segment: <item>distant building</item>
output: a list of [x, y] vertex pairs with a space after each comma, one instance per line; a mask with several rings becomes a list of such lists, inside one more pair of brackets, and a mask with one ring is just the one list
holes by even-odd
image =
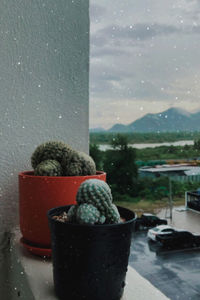
[[197, 191], [189, 191], [185, 193], [185, 205], [187, 209], [196, 210], [194, 211], [200, 212], [200, 189], [195, 190]]
[[148, 166], [139, 168], [138, 172], [140, 177], [145, 177], [156, 178], [161, 176], [176, 177], [183, 176], [183, 177], [200, 175], [200, 167], [188, 164], [173, 164], [175, 165], [170, 164], [167, 164], [163, 165], [157, 165], [153, 167], [152, 166]]

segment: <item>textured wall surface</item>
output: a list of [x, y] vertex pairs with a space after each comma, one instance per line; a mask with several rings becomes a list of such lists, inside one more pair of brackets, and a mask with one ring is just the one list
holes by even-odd
[[88, 75], [89, 53], [89, 33], [88, 0], [0, 0], [0, 7], [0, 167], [1, 171], [0, 184], [0, 221], [7, 227], [17, 223], [18, 201], [18, 181], [17, 176], [18, 172], [31, 169], [30, 162], [30, 156], [37, 145], [48, 140], [62, 140], [79, 150], [88, 152]]

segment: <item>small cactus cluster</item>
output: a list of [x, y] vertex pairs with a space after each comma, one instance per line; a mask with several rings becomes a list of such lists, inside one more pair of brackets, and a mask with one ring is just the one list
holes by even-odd
[[73, 149], [69, 146], [63, 142], [49, 141], [38, 146], [32, 155], [31, 159], [31, 163], [34, 170], [34, 174], [40, 176], [77, 176], [92, 175], [96, 174], [96, 168], [95, 163], [92, 158], [88, 155], [82, 152], [77, 151]]
[[112, 202], [112, 196], [110, 188], [107, 183], [101, 180], [95, 179], [90, 179], [83, 182], [80, 186], [76, 197], [77, 205], [71, 206], [68, 212], [68, 221], [73, 223], [86, 224], [114, 224], [120, 222], [120, 216], [117, 208]]

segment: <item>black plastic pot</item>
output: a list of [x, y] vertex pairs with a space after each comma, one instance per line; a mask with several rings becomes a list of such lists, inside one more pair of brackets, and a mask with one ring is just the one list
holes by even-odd
[[118, 207], [120, 214], [126, 221], [119, 224], [95, 225], [83, 225], [68, 223], [62, 223], [53, 219], [52, 216], [61, 214], [64, 210], [66, 213], [71, 206], [63, 206], [51, 209], [48, 213], [49, 224], [51, 233], [52, 248], [53, 268], [54, 281], [55, 291], [59, 299], [66, 300], [119, 300], [123, 294], [130, 250], [131, 238], [135, 217], [135, 213], [122, 207]]

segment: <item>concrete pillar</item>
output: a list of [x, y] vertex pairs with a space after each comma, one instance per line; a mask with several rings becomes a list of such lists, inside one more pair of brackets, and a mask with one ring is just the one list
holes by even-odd
[[0, 222], [1, 230], [17, 224], [18, 220], [18, 181], [17, 176], [18, 172], [31, 169], [30, 157], [36, 146], [41, 143], [52, 139], [66, 142], [78, 150], [88, 152], [88, 80], [89, 50], [89, 0], [0, 0], [0, 7], [0, 168], [1, 172], [0, 181]]

